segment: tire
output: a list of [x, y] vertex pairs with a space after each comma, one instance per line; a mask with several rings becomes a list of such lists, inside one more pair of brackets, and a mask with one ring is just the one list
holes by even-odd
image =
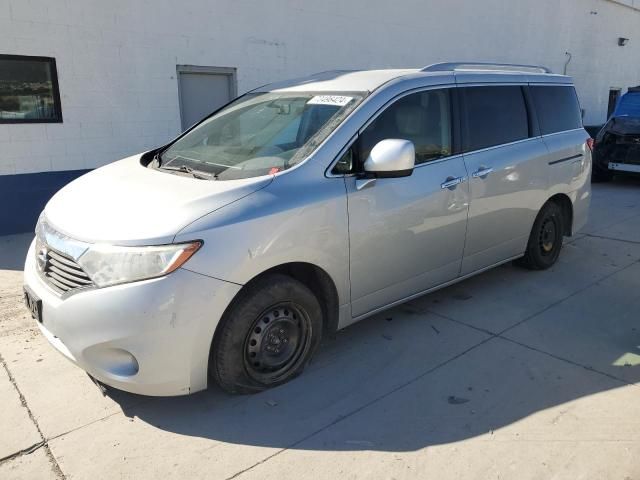
[[535, 220], [528, 242], [527, 248], [524, 256], [516, 261], [517, 264], [531, 270], [544, 270], [549, 268], [556, 263], [561, 251], [564, 234], [563, 229], [564, 223], [562, 210], [555, 202], [550, 201], [543, 206]]
[[282, 274], [269, 274], [246, 286], [224, 314], [213, 341], [209, 361], [209, 372], [222, 389], [230, 393], [255, 393], [287, 382], [301, 373], [308, 363], [320, 343], [323, 323], [321, 306], [313, 293], [301, 282]]

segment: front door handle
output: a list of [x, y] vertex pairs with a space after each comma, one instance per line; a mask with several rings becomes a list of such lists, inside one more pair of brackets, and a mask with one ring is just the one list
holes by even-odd
[[480, 169], [475, 172], [472, 173], [472, 177], [475, 178], [483, 178], [487, 176], [491, 173], [493, 172], [493, 168], [491, 168], [481, 167]]
[[465, 179], [464, 177], [448, 177], [441, 185], [442, 190], [443, 189], [449, 189], [453, 190], [458, 184], [462, 183]]

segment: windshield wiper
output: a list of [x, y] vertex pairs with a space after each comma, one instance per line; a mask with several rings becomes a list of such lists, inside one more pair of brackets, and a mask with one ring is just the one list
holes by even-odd
[[157, 168], [165, 170], [176, 171], [191, 174], [194, 178], [208, 180], [213, 180], [217, 179], [217, 175], [193, 169], [185, 165], [176, 166], [166, 165], [162, 165]]

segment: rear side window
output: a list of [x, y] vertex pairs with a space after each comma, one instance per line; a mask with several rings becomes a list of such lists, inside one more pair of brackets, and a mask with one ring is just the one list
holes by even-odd
[[582, 124], [581, 112], [577, 97], [575, 90], [572, 86], [531, 86], [530, 89], [536, 109], [542, 135], [544, 135], [581, 128]]
[[529, 134], [528, 115], [522, 88], [518, 86], [483, 86], [461, 88], [464, 108], [463, 121], [463, 132], [465, 151], [472, 151], [508, 143], [528, 138]]

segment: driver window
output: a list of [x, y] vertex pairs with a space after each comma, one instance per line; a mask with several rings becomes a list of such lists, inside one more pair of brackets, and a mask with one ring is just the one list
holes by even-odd
[[380, 141], [386, 139], [404, 139], [414, 142], [416, 154], [416, 165], [451, 155], [452, 148], [451, 137], [451, 118], [450, 95], [449, 89], [440, 89], [415, 93], [401, 98], [390, 106], [371, 123], [362, 133], [360, 137], [360, 153], [359, 157], [363, 163], [370, 153], [372, 148]]

